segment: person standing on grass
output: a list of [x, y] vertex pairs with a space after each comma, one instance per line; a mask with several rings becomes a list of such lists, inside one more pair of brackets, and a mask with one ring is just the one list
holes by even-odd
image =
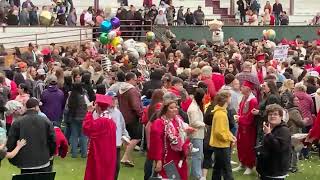
[[203, 159], [203, 142], [205, 130], [205, 124], [203, 121], [203, 103], [202, 101], [205, 94], [204, 90], [200, 88], [196, 88], [194, 92], [192, 100], [192, 102], [187, 110], [188, 117], [189, 119], [189, 125], [197, 130], [191, 134], [190, 140], [193, 145], [194, 148], [198, 148], [200, 150], [197, 152], [195, 152], [191, 154], [192, 163], [191, 164], [191, 176], [195, 179], [199, 180], [204, 178], [202, 173], [202, 169], [201, 167]]
[[212, 112], [214, 113], [212, 121], [211, 135], [209, 144], [213, 149], [215, 157], [215, 161], [212, 176], [212, 180], [219, 180], [223, 177], [224, 180], [232, 180], [234, 179], [232, 174], [231, 159], [230, 147], [236, 142], [236, 137], [233, 136], [230, 130], [229, 126], [228, 113], [227, 108], [231, 101], [231, 94], [226, 91], [220, 91], [215, 97], [215, 102], [218, 104], [214, 108]]
[[290, 164], [291, 150], [291, 136], [289, 128], [283, 120], [283, 113], [284, 109], [279, 105], [275, 104], [267, 105], [266, 111], [268, 122], [263, 124], [263, 128], [264, 136], [262, 146], [256, 147], [257, 155], [257, 171], [259, 174], [261, 180], [284, 180], [288, 176], [288, 172]]
[[98, 94], [96, 96], [95, 107], [91, 106], [93, 105], [88, 106], [88, 111], [84, 119], [83, 126], [83, 132], [89, 139], [88, 156], [84, 180], [115, 180], [116, 164], [116, 158], [117, 154], [116, 149], [116, 125], [112, 119], [108, 112], [108, 108], [112, 105], [112, 97], [104, 95]]
[[124, 117], [126, 123], [126, 127], [128, 131], [131, 138], [131, 142], [127, 145], [126, 150], [122, 158], [121, 163], [129, 167], [134, 167], [134, 162], [133, 164], [131, 154], [135, 146], [141, 141], [142, 137], [142, 124], [140, 124], [139, 120], [143, 112], [140, 93], [137, 87], [136, 88], [137, 82], [137, 75], [131, 72], [128, 72], [125, 77], [126, 81], [120, 88], [119, 91], [118, 96], [119, 108]]
[[116, 93], [112, 91], [108, 91], [106, 95], [110, 97], [112, 97], [112, 104], [108, 110], [108, 112], [115, 123], [116, 125], [116, 138], [117, 154], [116, 169], [115, 180], [119, 179], [118, 178], [119, 173], [120, 169], [120, 158], [121, 154], [120, 154], [122, 143], [129, 143], [130, 141], [130, 137], [128, 132], [126, 129], [124, 118], [117, 106], [117, 93]]
[[81, 155], [82, 159], [87, 157], [87, 137], [83, 134], [82, 127], [82, 123], [85, 116], [87, 112], [87, 104], [89, 104], [89, 102], [88, 98], [85, 93], [81, 83], [74, 83], [66, 104], [66, 108], [65, 119], [66, 122], [70, 123], [71, 131], [70, 141], [72, 158], [77, 158], [78, 154], [78, 148], [80, 145]]
[[8, 137], [7, 146], [9, 152], [13, 150], [16, 146], [17, 142], [21, 139], [25, 139], [28, 143], [14, 158], [10, 160], [10, 163], [16, 166], [21, 169], [21, 174], [39, 172], [52, 172], [52, 164], [50, 164], [50, 160], [53, 156], [56, 148], [56, 141], [55, 132], [52, 123], [45, 117], [39, 114], [39, 101], [34, 98], [30, 98], [26, 103], [27, 112], [20, 118], [13, 122], [12, 126], [10, 129]]
[[254, 148], [256, 140], [256, 125], [254, 119], [254, 115], [251, 113], [252, 109], [257, 108], [258, 104], [257, 98], [253, 95], [252, 91], [254, 88], [254, 84], [248, 81], [245, 81], [242, 86], [241, 91], [243, 95], [243, 98], [239, 106], [239, 112], [237, 118], [239, 126], [237, 134], [237, 143], [238, 157], [241, 164], [236, 168], [232, 171], [238, 171], [244, 168], [246, 168], [244, 175], [248, 175], [253, 173], [253, 168], [255, 165], [255, 155]]

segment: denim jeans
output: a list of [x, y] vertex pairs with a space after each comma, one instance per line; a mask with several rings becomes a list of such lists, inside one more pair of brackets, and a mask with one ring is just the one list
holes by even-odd
[[87, 137], [83, 134], [82, 129], [82, 122], [78, 121], [71, 121], [71, 134], [70, 138], [71, 144], [71, 153], [73, 158], [76, 158], [78, 154], [78, 143], [80, 144], [81, 156], [83, 158], [87, 156]]
[[191, 143], [192, 143], [194, 148], [198, 148], [200, 150], [197, 152], [193, 152], [191, 156], [191, 177], [192, 177], [197, 180], [199, 180], [202, 176], [202, 169], [203, 153], [203, 139], [191, 139]]
[[223, 176], [223, 178], [225, 180], [233, 180], [232, 170], [231, 163], [230, 164], [231, 159], [230, 154], [231, 148], [213, 148], [214, 150], [214, 155], [215, 157], [213, 171], [212, 176], [212, 180], [221, 180]]
[[295, 151], [294, 147], [292, 147], [292, 151], [290, 165], [291, 163], [291, 168], [297, 168], [298, 166], [297, 167], [298, 159], [299, 152]]
[[278, 26], [280, 25], [280, 14], [276, 14], [274, 15], [275, 19], [275, 25]]

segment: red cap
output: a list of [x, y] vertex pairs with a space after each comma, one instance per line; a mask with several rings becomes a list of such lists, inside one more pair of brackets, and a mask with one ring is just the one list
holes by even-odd
[[95, 103], [99, 105], [100, 106], [104, 107], [112, 105], [112, 97], [104, 95], [98, 94], [96, 94], [96, 99]]
[[23, 69], [21, 68], [26, 68], [27, 67], [27, 63], [23, 62], [18, 62], [17, 65], [18, 68]]
[[281, 44], [284, 45], [288, 45], [289, 43], [290, 42], [286, 39], [284, 37], [281, 41]]
[[51, 52], [52, 51], [48, 48], [44, 48], [44, 50], [43, 48], [41, 52], [42, 54], [43, 55], [49, 55]]
[[258, 54], [256, 57], [256, 59], [259, 63], [259, 61], [265, 61], [265, 54], [264, 53], [260, 53], [262, 54]]
[[254, 89], [254, 84], [252, 82], [248, 81], [244, 81], [243, 84], [244, 87], [247, 87], [252, 90]]

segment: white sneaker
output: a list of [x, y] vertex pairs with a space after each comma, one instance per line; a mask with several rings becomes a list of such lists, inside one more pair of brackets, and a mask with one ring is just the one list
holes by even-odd
[[231, 165], [237, 165], [238, 163], [234, 161], [231, 160], [230, 164], [231, 162]]
[[244, 167], [240, 165], [240, 166], [237, 167], [232, 169], [233, 172], [237, 172], [244, 169]]
[[142, 149], [138, 146], [135, 146], [134, 150], [139, 151]]
[[198, 148], [192, 148], [191, 151], [192, 153], [199, 152], [200, 149]]
[[249, 168], [246, 168], [245, 173], [244, 171], [244, 175], [249, 175], [253, 173], [253, 170]]
[[206, 177], [202, 177], [198, 180], [206, 180]]

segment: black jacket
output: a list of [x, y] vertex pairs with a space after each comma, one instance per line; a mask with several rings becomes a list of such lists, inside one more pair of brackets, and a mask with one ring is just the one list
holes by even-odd
[[13, 159], [8, 161], [19, 168], [24, 168], [37, 167], [45, 164], [49, 162], [50, 157], [54, 155], [56, 144], [55, 132], [52, 124], [48, 119], [42, 116], [38, 115], [38, 112], [34, 110], [28, 110], [21, 118], [14, 121], [11, 127], [9, 132], [7, 144], [8, 152], [11, 152], [16, 146], [16, 142], [21, 139], [26, 139], [27, 145], [22, 148], [19, 152]]
[[264, 136], [263, 143], [261, 147], [257, 149], [257, 168], [258, 173], [262, 176], [268, 176], [273, 177], [286, 175], [288, 172], [291, 153], [291, 136], [290, 131], [286, 124], [283, 121], [281, 124], [273, 128], [272, 132], [269, 134]]
[[161, 80], [155, 79], [151, 79], [153, 80], [148, 81], [143, 84], [142, 95], [147, 95], [148, 93], [148, 91], [152, 91], [156, 89], [161, 89], [162, 85], [163, 84]]

